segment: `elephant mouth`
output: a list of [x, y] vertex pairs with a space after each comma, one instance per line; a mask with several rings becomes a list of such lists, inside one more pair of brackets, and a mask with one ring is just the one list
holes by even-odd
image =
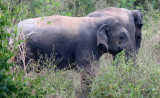
[[109, 53], [113, 55], [114, 56], [115, 56], [122, 51], [109, 51]]
[[[124, 53], [128, 60], [128, 57], [133, 57], [133, 56], [130, 52], [126, 51], [124, 51]], [[108, 52], [112, 54], [114, 58], [115, 58], [118, 53], [123, 52], [121, 51], [116, 51], [118, 52], [114, 51], [115, 52], [111, 51], [113, 52]]]
[[115, 56], [123, 50], [124, 49], [118, 48], [114, 50], [110, 49], [109, 48], [109, 53], [110, 53], [114, 56]]

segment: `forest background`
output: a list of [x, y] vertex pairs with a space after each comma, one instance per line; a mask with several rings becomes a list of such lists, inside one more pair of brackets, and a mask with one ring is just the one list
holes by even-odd
[[[141, 47], [137, 56], [136, 63], [137, 61], [137, 67], [133, 66], [133, 62], [125, 63], [125, 58], [120, 54], [118, 59], [120, 64], [118, 67], [113, 65], [112, 57], [109, 53], [102, 57], [100, 63], [101, 67], [99, 71], [97, 71], [96, 76], [93, 80], [92, 89], [88, 97], [98, 98], [107, 97], [129, 97], [133, 98], [142, 97], [147, 97], [152, 98], [160, 97], [160, 5], [160, 0], [0, 0], [0, 97], [58, 97], [67, 97], [74, 98], [76, 95], [76, 91], [80, 86], [78, 74], [75, 70], [60, 70], [52, 71], [56, 66], [52, 66], [49, 68], [44, 68], [37, 74], [37, 68], [38, 64], [32, 66], [34, 70], [29, 73], [26, 72], [27, 68], [24, 69], [16, 64], [17, 60], [14, 60], [14, 58], [17, 54], [21, 54], [18, 50], [21, 45], [25, 45], [23, 40], [14, 41], [11, 46], [8, 41], [8, 38], [11, 37], [16, 40], [17, 33], [16, 30], [12, 33], [14, 34], [9, 33], [12, 27], [20, 21], [25, 19], [37, 17], [42, 17], [52, 15], [57, 15], [74, 16], [78, 17], [85, 16], [91, 12], [100, 9], [107, 7], [113, 7], [142, 10], [143, 16], [144, 25], [142, 30], [143, 36]], [[54, 64], [54, 61], [49, 59], [44, 62], [44, 64]], [[23, 61], [23, 57], [19, 60]]]

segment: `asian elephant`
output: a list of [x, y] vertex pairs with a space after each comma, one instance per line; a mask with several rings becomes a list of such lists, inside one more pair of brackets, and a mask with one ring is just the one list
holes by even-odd
[[141, 30], [143, 25], [143, 16], [141, 11], [137, 10], [130, 10], [123, 8], [107, 7], [108, 8], [101, 9], [91, 13], [86, 16], [91, 17], [99, 17], [112, 16], [116, 18], [124, 28], [128, 30], [130, 38], [131, 38], [132, 43], [134, 47], [134, 51], [137, 52], [137, 51], [140, 47], [141, 44], [142, 34]]
[[[115, 55], [120, 52], [124, 49], [128, 51], [133, 52], [134, 50], [132, 42], [127, 30], [124, 28], [122, 26], [118, 20], [115, 17], [109, 16], [99, 18], [95, 17], [72, 17], [55, 15], [55, 16], [42, 17], [24, 20], [22, 21], [18, 24], [18, 28], [22, 28], [21, 32], [25, 35], [30, 34], [26, 41], [27, 45], [31, 52], [34, 56], [34, 59], [37, 60], [38, 58], [38, 53], [37, 55], [38, 50], [42, 55], [46, 54], [49, 56], [52, 52], [52, 48], [54, 45], [54, 51], [57, 55], [56, 56], [57, 59], [62, 58], [61, 62], [57, 65], [57, 68], [61, 69], [67, 67], [70, 63], [75, 63], [86, 72], [90, 70], [89, 64], [90, 64], [88, 60], [86, 59], [90, 57], [90, 55], [94, 55], [95, 60], [99, 60], [99, 59], [103, 53], [109, 52], [114, 55]], [[83, 71], [82, 73], [82, 77], [84, 77]], [[81, 88], [85, 88], [85, 86], [83, 87]]]

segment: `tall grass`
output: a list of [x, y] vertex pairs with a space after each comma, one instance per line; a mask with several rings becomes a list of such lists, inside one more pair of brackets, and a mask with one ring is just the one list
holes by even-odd
[[[159, 39], [160, 35], [160, 31], [159, 20], [156, 19], [152, 17], [146, 16], [148, 17], [144, 16], [149, 20], [144, 23], [145, 24], [143, 30], [142, 29], [143, 34], [143, 38], [142, 42], [141, 47], [138, 54], [136, 60], [137, 66], [133, 66], [133, 62], [123, 63], [119, 64], [119, 66], [110, 66], [113, 64], [107, 62], [103, 63], [103, 65], [101, 69], [101, 74], [96, 77], [92, 88], [91, 97], [99, 98], [106, 97], [127, 97], [136, 98], [143, 97], [147, 97], [151, 98], [151, 97], [155, 98], [160, 96], [160, 69], [159, 63], [160, 55], [160, 50], [159, 52], [160, 46], [160, 41]], [[125, 59], [121, 57], [117, 59], [123, 60]], [[107, 59], [103, 59], [104, 62]]]
[[[28, 18], [58, 14], [62, 15], [73, 16], [84, 16], [93, 11], [97, 9], [103, 8], [109, 6], [121, 7], [135, 9], [135, 8], [140, 9], [144, 14], [144, 26], [142, 31], [143, 35], [141, 47], [136, 57], [136, 66], [134, 66], [134, 62], [130, 59], [126, 64], [125, 59], [122, 52], [117, 59], [120, 61], [117, 67], [113, 60], [111, 55], [107, 53], [102, 56], [99, 62], [100, 68], [96, 70], [96, 76], [93, 80], [93, 84], [91, 86], [91, 91], [89, 97], [93, 98], [114, 97], [130, 97], [134, 98], [141, 97], [151, 97], [155, 98], [160, 96], [160, 61], [160, 15], [159, 10], [155, 3], [150, 2], [150, 0], [145, 0], [144, 3], [146, 5], [141, 5], [137, 1], [131, 0], [128, 4], [126, 0], [119, 0], [115, 1], [109, 0], [108, 1], [104, 0], [24, 0], [23, 2], [20, 0], [15, 0], [15, 2], [8, 0], [3, 0], [8, 7], [8, 11], [16, 10], [17, 15], [12, 17], [15, 23], [11, 24], [15, 24], [19, 21]], [[81, 87], [80, 80], [80, 75], [78, 71], [72, 70], [55, 70], [57, 62], [54, 60], [48, 59], [42, 63], [45, 65], [43, 69], [39, 70], [39, 65], [41, 64], [35, 63], [31, 64], [29, 68], [31, 69], [29, 73], [26, 72], [27, 67], [25, 70], [18, 66], [16, 59], [13, 68], [8, 72], [6, 72], [8, 76], [11, 75], [12, 79], [16, 85], [17, 90], [13, 93], [4, 93], [6, 97], [12, 96], [13, 97], [52, 97], [59, 98], [63, 97], [70, 98], [75, 98]], [[15, 47], [17, 47], [19, 43], [15, 41]], [[22, 45], [25, 45], [24, 41], [20, 41]], [[136, 3], [140, 6], [131, 6]], [[46, 67], [47, 65], [51, 65], [50, 68]], [[1, 11], [0, 15], [3, 13]], [[23, 61], [23, 56], [21, 60]], [[55, 58], [53, 55], [53, 59]]]

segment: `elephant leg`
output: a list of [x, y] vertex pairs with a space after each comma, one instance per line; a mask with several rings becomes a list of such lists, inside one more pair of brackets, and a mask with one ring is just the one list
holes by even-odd
[[29, 72], [34, 68], [30, 65], [35, 64], [35, 59], [34, 55], [30, 52], [28, 52], [27, 54], [26, 52], [25, 64], [27, 73], [28, 72]]
[[95, 76], [95, 68], [98, 67], [94, 65], [97, 65], [97, 59], [94, 57], [92, 57], [88, 55], [82, 56], [83, 55], [76, 57], [76, 60], [77, 66], [79, 70], [81, 77], [81, 91], [82, 92], [78, 93], [77, 97], [80, 98], [86, 98], [89, 94], [91, 91], [91, 85], [93, 81], [93, 79]]
[[78, 65], [79, 69], [78, 67], [78, 71], [80, 75], [81, 80], [80, 78], [81, 88], [81, 90], [77, 93], [77, 97], [80, 98], [84, 98], [88, 96], [91, 91], [91, 86], [94, 75], [95, 76], [93, 71], [91, 71], [92, 69], [88, 67], [89, 68], [84, 67], [86, 68], [82, 67], [79, 67]]
[[25, 69], [28, 74], [32, 69], [31, 64], [34, 64], [35, 62], [35, 57], [33, 53], [30, 48], [29, 46], [28, 48], [27, 44], [21, 54], [22, 58], [22, 60], [24, 71]]

